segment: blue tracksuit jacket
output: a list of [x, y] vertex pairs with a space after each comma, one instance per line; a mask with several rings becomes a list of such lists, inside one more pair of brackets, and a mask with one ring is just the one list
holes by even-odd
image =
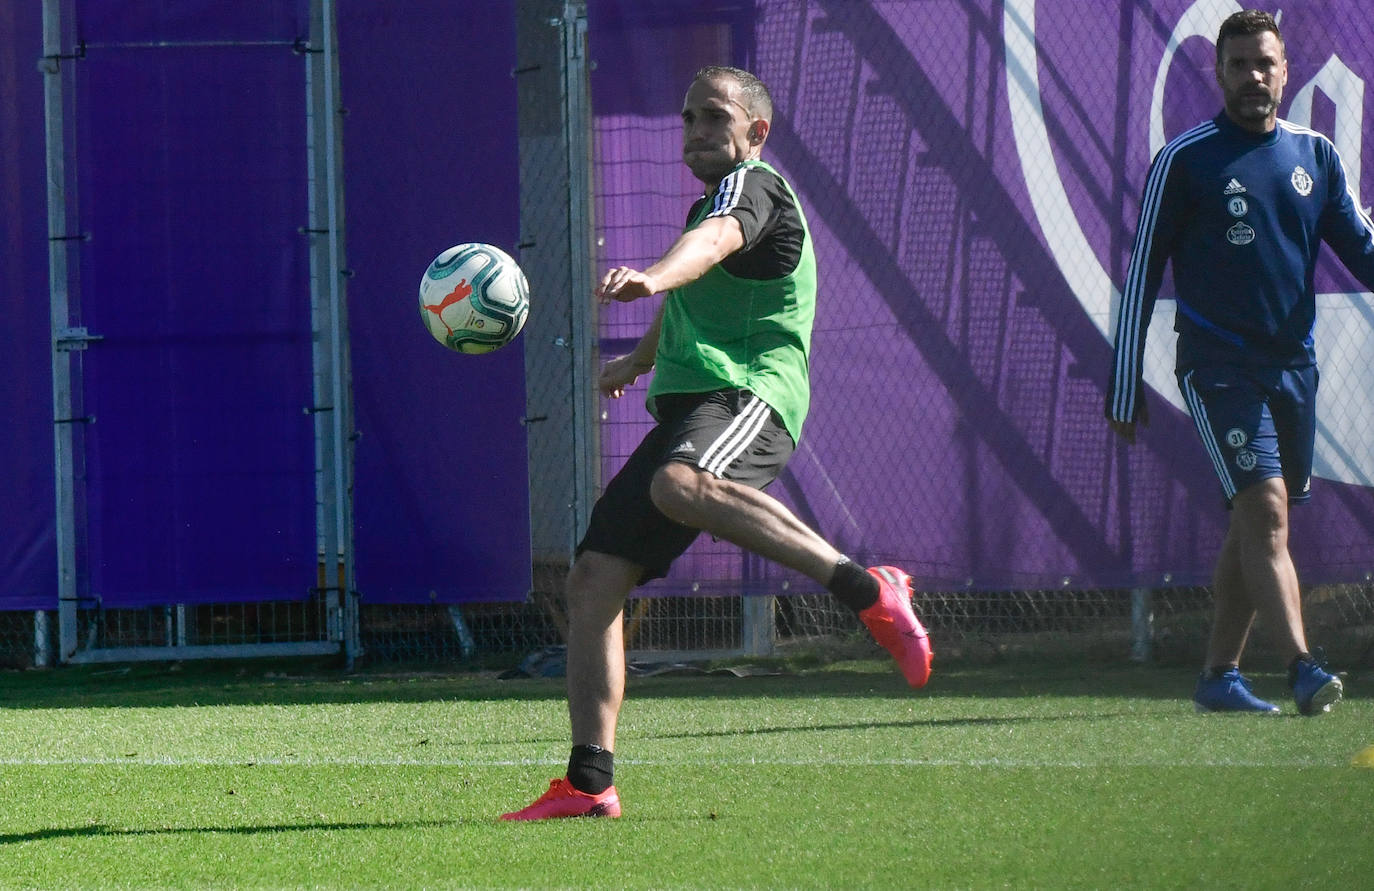
[[1107, 399], [1107, 416], [1117, 421], [1136, 421], [1142, 394], [1142, 359], [1146, 333], [1168, 260], [1172, 262], [1177, 303], [1178, 371], [1221, 364], [1272, 367], [1303, 367], [1316, 363], [1311, 334], [1315, 316], [1314, 274], [1320, 241], [1325, 241], [1364, 286], [1374, 289], [1374, 225], [1350, 192], [1342, 162], [1333, 144], [1321, 134], [1280, 120], [1273, 132], [1258, 136], [1238, 127], [1223, 113], [1173, 138], [1155, 157], [1148, 172], [1140, 216], [1115, 331], [1114, 358]]

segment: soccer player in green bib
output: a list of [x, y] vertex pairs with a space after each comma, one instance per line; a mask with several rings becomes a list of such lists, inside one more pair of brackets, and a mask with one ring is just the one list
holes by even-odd
[[893, 567], [863, 568], [848, 559], [762, 490], [778, 477], [796, 445], [809, 407], [809, 351], [818, 285], [812, 239], [796, 195], [785, 180], [759, 156], [770, 131], [773, 109], [767, 88], [756, 76], [736, 68], [708, 67], [695, 74], [682, 107], [683, 161], [708, 191], [691, 207], [684, 232], [659, 260], [643, 271], [621, 266], [607, 271], [594, 292], [603, 305], [665, 295], [654, 321], [630, 353], [606, 362], [597, 383], [604, 396], [617, 398], [644, 373], [653, 372], [646, 405], [657, 422], [598, 500], [566, 583], [568, 606], [567, 677], [573, 747], [566, 775], [526, 808], [502, 816], [508, 820], [621, 815], [621, 804], [612, 780], [615, 733], [624, 691], [623, 607], [633, 587], [662, 576], [702, 530], [811, 577], [853, 610], [894, 658], [911, 687], [922, 687], [930, 676], [932, 653], [926, 632], [911, 608], [909, 575]]

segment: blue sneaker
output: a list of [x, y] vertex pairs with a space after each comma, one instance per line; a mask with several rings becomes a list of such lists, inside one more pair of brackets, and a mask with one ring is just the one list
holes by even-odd
[[1250, 682], [1234, 666], [1218, 677], [1212, 677], [1205, 671], [1198, 680], [1193, 699], [1197, 712], [1246, 712], [1266, 714], [1277, 714], [1280, 710], [1278, 706], [1258, 698], [1251, 693]]
[[1293, 691], [1294, 700], [1301, 714], [1310, 716], [1328, 712], [1343, 696], [1343, 683], [1339, 677], [1326, 671], [1323, 664], [1315, 659], [1297, 660], [1289, 669], [1289, 684]]

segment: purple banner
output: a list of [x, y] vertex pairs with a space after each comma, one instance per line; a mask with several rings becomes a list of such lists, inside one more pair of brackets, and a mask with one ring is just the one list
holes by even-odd
[[77, 73], [75, 176], [81, 198], [77, 219], [86, 238], [78, 253], [80, 298], [72, 320], [102, 338], [83, 354], [82, 413], [85, 513], [77, 534], [89, 571], [87, 596], [110, 607], [186, 602], [305, 598], [316, 583], [311, 337], [306, 218], [305, 67], [286, 30], [272, 46], [141, 46], [116, 39], [122, 31], [158, 31], [129, 24], [141, 18], [127, 9], [122, 28], [108, 40], [91, 21], [77, 19], [88, 48]]
[[[68, 168], [81, 199], [70, 225], [88, 236], [72, 254], [80, 272], [70, 321], [103, 338], [82, 355], [81, 414], [94, 420], [78, 430], [78, 588], [86, 603], [112, 606], [306, 597], [316, 583], [313, 405], [307, 217], [306, 2], [77, 4], [67, 9], [76, 52]], [[523, 599], [530, 580], [522, 356], [518, 345], [489, 356], [457, 356], [434, 344], [417, 320], [415, 285], [432, 256], [456, 242], [488, 241], [515, 253], [519, 233], [513, 11], [509, 3], [479, 4], [461, 11], [438, 0], [395, 8], [349, 7], [339, 23], [345, 153], [353, 372], [358, 430], [355, 500], [358, 577], [364, 603]], [[42, 77], [34, 67], [44, 45], [39, 4], [5, 4], [0, 11], [0, 125], [0, 277], [8, 309], [0, 406], [6, 415], [0, 505], [0, 609], [54, 608], [57, 599]]]
[[[423, 270], [444, 248], [469, 241], [492, 243], [518, 258], [519, 212], [514, 16], [511, 2], [465, 4], [460, 9], [446, 0], [343, 7], [339, 28], [345, 147], [353, 379], [358, 430], [355, 508], [357, 571], [363, 602], [436, 602], [521, 600], [531, 588], [528, 478], [526, 464], [523, 338], [491, 355], [458, 355], [435, 343], [419, 320], [416, 293]], [[531, 294], [532, 312], [539, 312], [540, 294]]]
[[[678, 108], [691, 73], [702, 64], [734, 63], [755, 69], [772, 87], [779, 111], [766, 153], [801, 194], [815, 237], [822, 281], [813, 354], [814, 405], [796, 458], [772, 492], [856, 560], [903, 564], [932, 588], [1092, 587], [1205, 583], [1226, 525], [1219, 490], [1171, 380], [1171, 295], [1164, 293], [1149, 340], [1152, 424], [1135, 448], [1116, 443], [1101, 416], [1112, 302], [1122, 280], [1149, 158], [1166, 140], [1220, 107], [1211, 71], [1215, 27], [1237, 4], [1224, 0], [858, 2], [854, 0], [590, 0], [600, 264], [652, 262], [671, 243], [698, 188], [680, 164]], [[91, 567], [87, 592], [110, 604], [303, 596], [316, 581], [308, 269], [305, 253], [304, 65], [291, 46], [306, 32], [303, 2], [76, 5], [82, 58], [73, 125], [81, 220], [79, 322], [106, 339], [86, 352], [84, 559]], [[364, 602], [520, 599], [530, 585], [521, 345], [482, 358], [451, 355], [430, 341], [415, 317], [414, 287], [426, 263], [451, 243], [486, 240], [514, 253], [519, 239], [513, 5], [427, 2], [340, 10], [353, 379], [357, 412], [356, 555]], [[43, 45], [38, 4], [4, 4], [0, 18], [0, 287], [9, 309], [0, 408], [10, 420], [0, 441], [0, 609], [53, 607], [56, 597], [42, 79], [33, 67]], [[1329, 258], [1317, 276], [1322, 384], [1314, 503], [1294, 514], [1292, 547], [1305, 582], [1361, 580], [1374, 568], [1374, 316], [1368, 296]], [[1364, 204], [1374, 181], [1363, 93], [1374, 72], [1374, 31], [1353, 0], [1283, 9], [1291, 76], [1280, 115], [1331, 135]], [[798, 578], [705, 536], [654, 592], [797, 590]], [[640, 389], [604, 406], [603, 473], [612, 474], [649, 425]], [[600, 333], [605, 353], [629, 347], [653, 315], [648, 304], [607, 309]]]
[[309, 0], [236, 0], [232, 4], [212, 0], [182, 0], [158, 3], [123, 3], [104, 0], [79, 0], [75, 5], [79, 37], [89, 45], [158, 45], [170, 43], [197, 44], [202, 46], [261, 43], [293, 43], [309, 33]]
[[[304, 68], [292, 45], [303, 30], [302, 4], [271, 3], [225, 11], [112, 8], [110, 4], [75, 4], [64, 8], [76, 52], [61, 64], [75, 75], [68, 82], [66, 173], [75, 202], [66, 220], [73, 276], [69, 316], [58, 324], [84, 327], [98, 339], [80, 353], [72, 419], [75, 444], [77, 592], [85, 606], [132, 607], [153, 603], [303, 598], [315, 583], [313, 432], [305, 409], [312, 403], [308, 271], [301, 228], [305, 210]], [[8, 315], [5, 392], [7, 425], [3, 517], [0, 608], [56, 607], [55, 493], [43, 94], [41, 8], [25, 3], [5, 7], [3, 58], [5, 166], [21, 188], [7, 188], [3, 217]]]
[[49, 304], [42, 82], [34, 67], [42, 46], [41, 5], [33, 3], [0, 3], [0, 159], [0, 281], [0, 306], [4, 307], [3, 347], [0, 354], [0, 452], [0, 609], [32, 609], [54, 605], [57, 594], [53, 475], [52, 390]]
[[[776, 493], [835, 544], [861, 560], [906, 565], [930, 588], [1103, 587], [1206, 583], [1227, 522], [1220, 492], [1172, 382], [1171, 295], [1161, 301], [1150, 344], [1151, 425], [1133, 449], [1111, 437], [1102, 412], [1111, 307], [1128, 257], [1146, 167], [1163, 141], [1221, 108], [1212, 74], [1214, 34], [1234, 2], [1082, 3], [972, 0], [929, 3], [761, 0], [746, 36], [733, 16], [690, 15], [629, 22], [620, 3], [603, 32], [591, 6], [600, 203], [606, 264], [651, 262], [670, 243], [697, 188], [678, 163], [678, 109], [690, 70], [726, 61], [751, 68], [770, 84], [778, 111], [765, 153], [799, 190], [815, 235], [821, 282], [813, 355], [813, 408], [801, 445]], [[1343, 270], [1327, 262], [1318, 280], [1323, 383], [1314, 504], [1295, 515], [1292, 544], [1304, 580], [1361, 580], [1374, 564], [1374, 395], [1367, 371], [1374, 312]], [[1374, 67], [1367, 30], [1353, 3], [1287, 14], [1290, 83], [1280, 114], [1331, 133], [1356, 182], [1367, 181], [1361, 96]], [[735, 589], [779, 591], [796, 579], [782, 570], [703, 538], [658, 589], [666, 593]], [[645, 429], [642, 389], [607, 407], [605, 473], [613, 472]], [[614, 353], [633, 343], [653, 309], [637, 305], [604, 313], [603, 347]], [[675, 86], [631, 75], [646, 65], [677, 79]]]

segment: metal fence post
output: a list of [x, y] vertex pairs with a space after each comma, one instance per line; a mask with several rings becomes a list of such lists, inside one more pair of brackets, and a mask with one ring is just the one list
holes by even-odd
[[52, 667], [53, 657], [51, 644], [50, 611], [44, 610], [37, 610], [33, 612], [34, 630], [33, 645], [34, 649], [33, 662], [34, 666], [38, 668]]
[[745, 654], [751, 656], [767, 656], [773, 654], [776, 637], [776, 597], [773, 595], [743, 596], [741, 643]]
[[321, 567], [320, 593], [325, 597], [333, 626], [330, 637], [339, 642], [349, 668], [357, 656], [359, 635], [354, 573], [352, 498], [353, 478], [353, 418], [345, 279], [346, 270], [339, 84], [335, 6], [332, 0], [311, 0], [311, 37], [306, 47], [308, 176], [312, 325], [317, 336], [313, 352], [318, 554]]
[[58, 661], [65, 662], [77, 651], [77, 605], [79, 589], [76, 540], [79, 533], [77, 518], [77, 426], [87, 420], [78, 416], [80, 352], [84, 347], [85, 330], [72, 327], [80, 306], [69, 290], [72, 283], [69, 246], [80, 237], [69, 230], [68, 210], [71, 193], [67, 170], [68, 144], [67, 122], [69, 67], [77, 55], [64, 52], [64, 26], [61, 0], [43, 0], [43, 55], [38, 64], [44, 79], [49, 263], [49, 290], [53, 345], [54, 476], [56, 504], [56, 538], [59, 636]]
[[1153, 630], [1153, 593], [1150, 588], [1134, 588], [1131, 593], [1132, 641], [1130, 659], [1136, 662], [1148, 662], [1152, 656]]
[[578, 537], [584, 528], [599, 489], [600, 453], [596, 395], [593, 383], [597, 363], [591, 265], [592, 259], [590, 105], [586, 48], [586, 3], [581, 0], [530, 0], [517, 4], [517, 68], [521, 221], [519, 261], [531, 284], [532, 308], [525, 331], [526, 417], [530, 486], [531, 552], [536, 590], [558, 594]]

